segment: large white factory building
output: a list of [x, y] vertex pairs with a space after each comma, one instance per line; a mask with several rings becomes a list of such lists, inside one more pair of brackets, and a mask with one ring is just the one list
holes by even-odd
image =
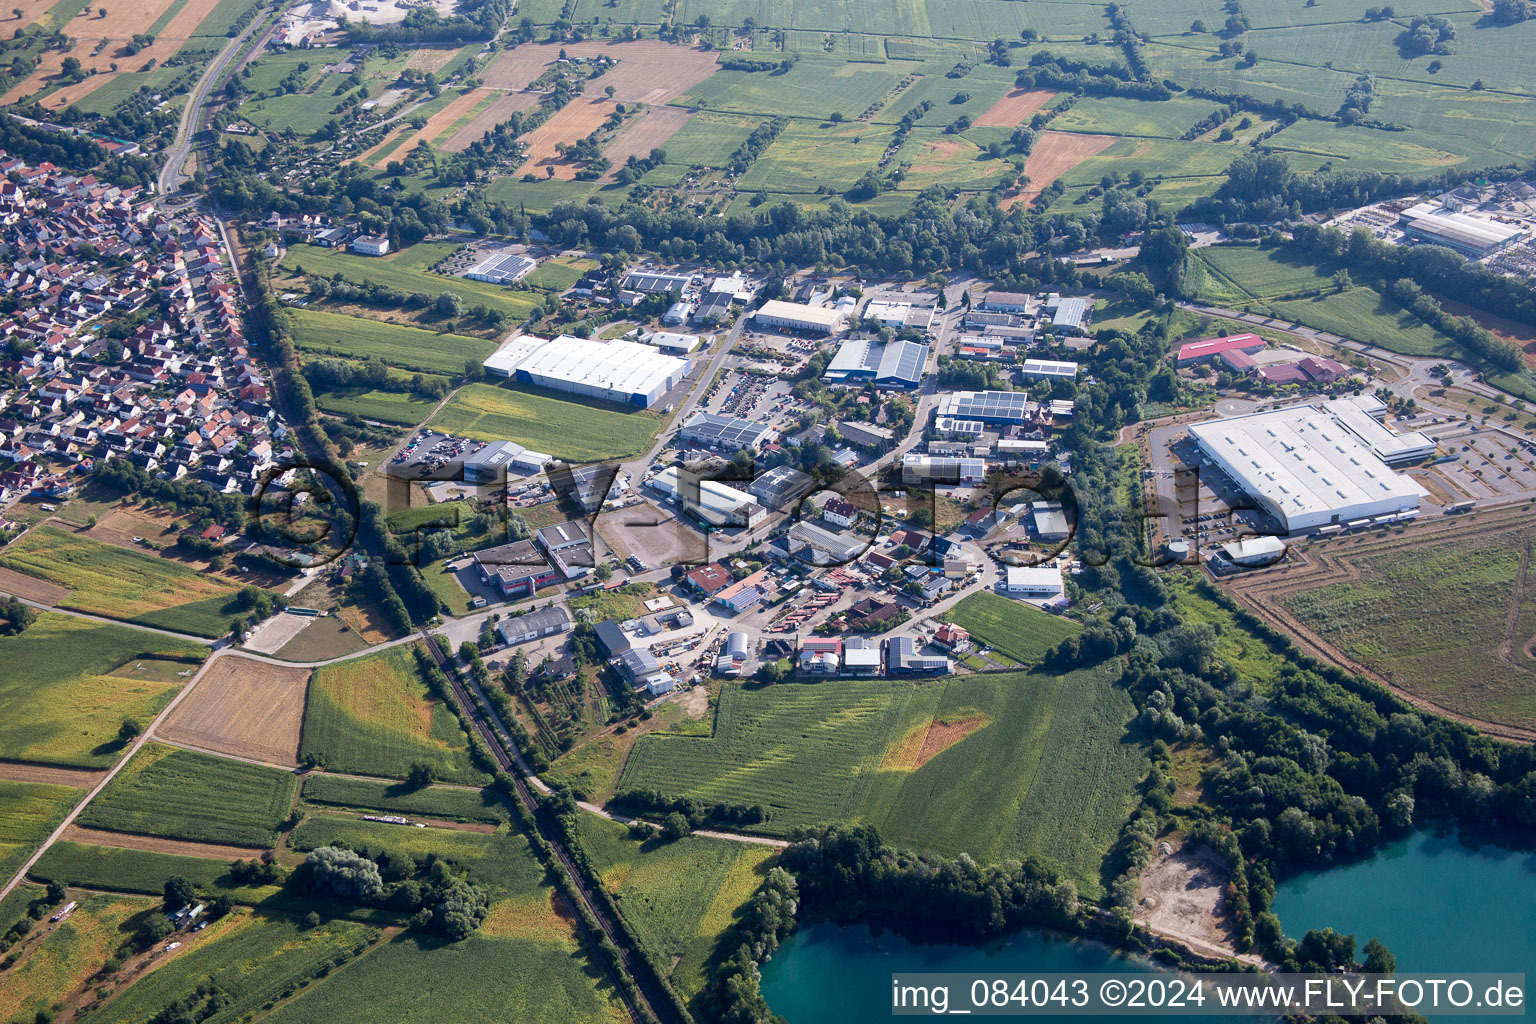
[[1192, 425], [1189, 432], [1204, 454], [1292, 534], [1331, 524], [1348, 524], [1359, 520], [1416, 511], [1427, 491], [1411, 478], [1392, 469], [1382, 457], [1384, 453], [1398, 462], [1407, 452], [1428, 455], [1435, 447], [1425, 435], [1395, 435], [1372, 415], [1373, 406], [1344, 399], [1321, 406], [1301, 405]]
[[644, 408], [654, 405], [686, 375], [691, 365], [687, 359], [662, 353], [651, 346], [620, 340], [603, 342], [563, 335], [550, 340], [522, 334], [507, 341], [483, 363], [487, 373], [561, 391]]

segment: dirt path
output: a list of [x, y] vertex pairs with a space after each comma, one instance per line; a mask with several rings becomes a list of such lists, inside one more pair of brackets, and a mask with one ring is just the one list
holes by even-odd
[[100, 830], [71, 824], [61, 836], [61, 840], [95, 845], [226, 861], [258, 858], [265, 850], [228, 845], [167, 839], [157, 837]]
[[17, 761], [0, 761], [0, 778], [8, 781], [59, 785], [89, 789], [105, 776], [105, 771], [71, 767], [48, 765]]

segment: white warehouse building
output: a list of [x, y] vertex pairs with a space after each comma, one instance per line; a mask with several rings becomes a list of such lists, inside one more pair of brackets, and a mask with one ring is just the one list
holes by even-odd
[[556, 390], [643, 408], [653, 405], [685, 377], [691, 365], [688, 359], [665, 354], [650, 346], [622, 340], [603, 342], [563, 335], [550, 340], [524, 334], [506, 341], [484, 364], [487, 373]]
[[753, 314], [758, 325], [815, 333], [835, 333], [842, 328], [846, 313], [835, 308], [816, 306], [780, 300], [769, 300]]
[[[1365, 518], [1416, 510], [1427, 491], [1411, 478], [1395, 471], [1340, 416], [1342, 409], [1302, 405], [1191, 425], [1189, 432], [1204, 454], [1277, 521], [1288, 535]], [[1390, 434], [1385, 427], [1367, 415], [1373, 425]]]

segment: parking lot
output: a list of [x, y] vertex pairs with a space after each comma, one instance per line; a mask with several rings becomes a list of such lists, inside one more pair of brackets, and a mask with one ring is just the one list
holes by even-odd
[[401, 479], [450, 479], [444, 471], [450, 464], [460, 461], [484, 447], [486, 443], [423, 430], [412, 437], [392, 458], [387, 468], [388, 474]]

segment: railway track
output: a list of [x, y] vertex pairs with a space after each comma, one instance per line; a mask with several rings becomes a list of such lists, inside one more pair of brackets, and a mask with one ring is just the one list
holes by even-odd
[[[663, 1024], [685, 1024], [647, 964], [635, 955], [624, 934], [605, 912], [565, 845], [552, 815], [539, 803], [527, 781], [515, 749], [498, 724], [493, 725], [480, 703], [476, 701], [463, 681], [456, 663], [444, 655], [431, 635], [423, 629], [421, 635], [432, 658], [447, 679], [473, 730], [485, 743], [502, 770], [507, 772], [513, 780], [518, 800], [530, 814], [588, 910], [608, 940], [617, 948], [622, 965], [632, 978], [651, 1017]], [[621, 985], [615, 984], [632, 1018], [638, 1021], [645, 1019]], [[583, 938], [595, 946], [596, 938], [589, 934], [585, 923], [578, 917]]]

